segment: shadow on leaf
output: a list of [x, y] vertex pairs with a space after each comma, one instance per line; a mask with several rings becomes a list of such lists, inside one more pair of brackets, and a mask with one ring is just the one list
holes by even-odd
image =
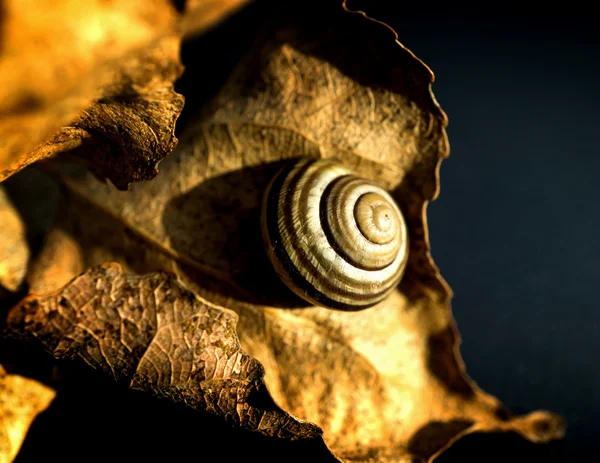
[[219, 461], [288, 461], [291, 454], [300, 461], [309, 459], [311, 455], [326, 455], [322, 443], [299, 441], [292, 442], [281, 439], [268, 439], [258, 434], [232, 427], [220, 420], [142, 393], [115, 386], [113, 382], [86, 369], [59, 364], [64, 368], [65, 377], [57, 397], [49, 409], [38, 417], [31, 428], [16, 463], [47, 461], [78, 462], [84, 459], [91, 462], [168, 461], [183, 461], [191, 458], [196, 461], [211, 460], [217, 454]]

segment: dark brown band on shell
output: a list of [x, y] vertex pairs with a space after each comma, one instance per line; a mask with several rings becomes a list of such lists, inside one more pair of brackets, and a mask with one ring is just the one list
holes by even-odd
[[[269, 258], [283, 282], [298, 295], [313, 304], [341, 310], [358, 310], [372, 306], [387, 296], [395, 288], [403, 273], [408, 253], [406, 224], [397, 206], [389, 194], [380, 187], [357, 176], [347, 169], [333, 161], [303, 159], [281, 170], [272, 181], [265, 194], [261, 222], [263, 237]], [[360, 223], [356, 223], [356, 210], [360, 210]]]

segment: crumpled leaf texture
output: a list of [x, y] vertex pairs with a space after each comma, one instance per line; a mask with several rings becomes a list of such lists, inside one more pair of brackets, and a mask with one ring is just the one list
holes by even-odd
[[9, 313], [6, 329], [21, 339], [37, 339], [58, 359], [78, 357], [92, 367], [135, 389], [141, 389], [200, 410], [205, 410], [222, 416], [226, 421], [274, 436], [296, 439], [319, 436], [321, 431], [313, 425], [296, 421], [276, 407], [268, 411], [252, 407], [247, 403], [250, 392], [257, 392], [264, 373], [262, 366], [240, 348], [235, 332], [236, 314], [202, 300], [181, 286], [174, 275], [157, 273], [141, 276], [124, 274], [119, 264], [103, 264], [89, 269], [59, 292], [43, 297], [29, 297]]
[[[108, 330], [92, 330], [86, 343], [69, 346], [70, 340], [45, 334], [45, 324], [32, 322], [47, 306], [60, 313], [82, 304], [74, 301], [82, 284], [91, 304], [96, 304], [92, 281], [109, 281], [96, 272], [105, 271], [127, 283], [127, 301], [136, 301], [143, 313], [152, 300], [140, 295], [149, 291], [132, 282], [152, 281], [159, 276], [133, 276], [159, 270], [175, 271], [182, 283], [206, 300], [214, 317], [233, 309], [239, 316], [237, 334], [249, 366], [255, 358], [265, 368], [264, 384], [279, 407], [276, 421], [265, 428], [255, 420], [238, 421], [250, 430], [305, 429], [304, 419], [321, 427], [324, 440], [337, 457], [351, 461], [431, 461], [457, 438], [474, 431], [513, 430], [536, 443], [561, 436], [563, 426], [557, 417], [544, 411], [517, 418], [467, 378], [458, 350], [458, 337], [450, 311], [450, 291], [430, 258], [425, 213], [426, 204], [438, 194], [438, 165], [449, 153], [444, 129], [447, 120], [430, 93], [431, 71], [396, 41], [389, 27], [332, 3], [320, 2], [318, 15], [306, 4], [289, 13], [267, 3], [255, 16], [264, 19], [256, 44], [215, 99], [185, 131], [180, 148], [161, 164], [161, 174], [151, 182], [132, 185], [130, 192], [121, 192], [73, 166], [55, 167], [68, 193], [52, 246], [72, 241], [67, 262], [79, 262], [82, 268], [110, 261], [118, 262], [125, 273], [112, 266], [94, 267], [61, 291], [59, 286], [76, 267], [63, 264], [60, 279], [52, 280], [48, 258], [57, 252], [42, 252], [28, 280], [32, 286], [60, 291], [52, 296], [32, 298], [11, 314], [14, 328], [42, 339], [57, 356], [83, 356], [90, 363], [114, 376], [111, 359], [96, 338], [125, 329], [110, 322]], [[403, 280], [393, 295], [370, 310], [343, 312], [308, 306], [291, 294], [274, 275], [262, 247], [259, 226], [261, 198], [266, 185], [284, 161], [299, 156], [334, 158], [390, 189], [404, 214], [410, 232], [410, 257]], [[225, 389], [227, 404], [215, 406], [221, 384], [214, 384], [216, 397], [203, 395], [202, 388], [164, 389], [164, 379], [178, 376], [154, 374], [133, 385], [209, 410], [225, 418], [240, 404], [249, 415], [262, 413], [263, 405], [235, 398]], [[121, 355], [132, 358], [126, 368], [137, 373], [136, 358], [146, 361], [145, 356], [127, 349]], [[157, 355], [151, 336], [137, 348]], [[61, 292], [74, 293], [61, 309]], [[254, 375], [254, 387], [261, 389], [261, 374]], [[102, 288], [97, 289], [99, 299], [113, 291]], [[194, 371], [194, 357], [188, 357], [187, 371]], [[234, 336], [233, 320], [223, 335]], [[179, 289], [171, 302], [187, 296]], [[65, 317], [56, 317], [59, 332]], [[108, 316], [98, 307], [98, 319]], [[172, 344], [159, 343], [169, 353]], [[107, 339], [107, 347], [119, 348]]]
[[103, 96], [81, 114], [77, 120], [62, 128], [49, 142], [45, 156], [63, 149], [63, 143], [75, 148], [70, 153], [90, 161], [92, 170], [102, 179], [109, 178], [119, 189], [127, 189], [129, 182], [153, 179], [158, 172], [158, 162], [175, 150], [178, 141], [174, 134], [175, 123], [183, 107], [183, 98], [173, 91], [173, 82], [180, 75], [182, 68], [178, 61], [179, 38], [176, 34], [159, 39], [150, 49], [141, 51], [122, 61], [110, 84], [105, 87]]
[[175, 149], [174, 124], [183, 106], [183, 98], [173, 91], [172, 84], [182, 71], [179, 61], [179, 35], [172, 33], [177, 23], [176, 12], [170, 2], [161, 0], [146, 2], [143, 9], [133, 1], [116, 2], [61, 0], [43, 5], [30, 1], [6, 1], [2, 6], [3, 14], [0, 19], [2, 45], [0, 58], [0, 181], [29, 164], [61, 152], [72, 151], [88, 160], [99, 176], [110, 178], [119, 188], [126, 188], [129, 182], [152, 178], [157, 173], [156, 163]]

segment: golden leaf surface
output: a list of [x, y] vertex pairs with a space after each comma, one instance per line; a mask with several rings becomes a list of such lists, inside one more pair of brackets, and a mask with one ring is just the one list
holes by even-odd
[[96, 0], [84, 3], [72, 0], [52, 2], [16, 1], [8, 0], [1, 5], [3, 14], [0, 18], [0, 145], [0, 181], [33, 162], [65, 151], [86, 158], [99, 176], [110, 178], [119, 188], [126, 188], [129, 182], [151, 178], [157, 173], [156, 163], [175, 149], [174, 125], [183, 105], [183, 98], [173, 91], [172, 84], [182, 71], [179, 59], [179, 34], [175, 32], [178, 17], [170, 2], [163, 0], [146, 1], [142, 9], [136, 1], [107, 2]]
[[26, 276], [29, 257], [29, 248], [27, 243], [25, 226], [18, 212], [7, 196], [3, 187], [0, 185], [0, 279], [0, 299], [2, 288], [14, 292], [18, 290]]
[[0, 463], [9, 463], [14, 460], [34, 419], [50, 405], [55, 395], [54, 390], [34, 380], [13, 374], [8, 374], [0, 365]]
[[[53, 243], [56, 251], [42, 251], [28, 279], [31, 286], [60, 292], [47, 296], [34, 296], [11, 312], [13, 330], [43, 339], [53, 353], [66, 358], [77, 353], [97, 368], [117, 376], [122, 369], [115, 369], [100, 340], [90, 336], [87, 351], [54, 340], [45, 323], [27, 323], [29, 313], [59, 312], [57, 330], [72, 328], [65, 313], [89, 299], [100, 318], [136, 299], [142, 314], [152, 302], [139, 282], [159, 277], [134, 275], [159, 270], [175, 271], [184, 285], [203, 298], [217, 317], [232, 310], [238, 314], [237, 336], [244, 352], [264, 366], [266, 388], [279, 407], [292, 416], [318, 425], [329, 448], [340, 458], [351, 461], [431, 461], [460, 436], [477, 431], [515, 431], [535, 442], [545, 442], [563, 434], [560, 419], [545, 411], [521, 417], [511, 415], [497, 399], [481, 391], [466, 375], [458, 351], [458, 337], [450, 309], [450, 292], [430, 258], [425, 209], [438, 193], [438, 165], [448, 153], [444, 115], [431, 95], [432, 72], [397, 41], [389, 27], [333, 3], [321, 3], [318, 16], [307, 8], [284, 13], [269, 3], [257, 16], [264, 19], [257, 41], [217, 96], [184, 131], [180, 148], [161, 164], [161, 174], [151, 182], [132, 185], [131, 191], [122, 192], [74, 166], [56, 167], [68, 193]], [[281, 284], [271, 268], [264, 252], [259, 226], [261, 199], [266, 185], [285, 160], [300, 156], [334, 158], [390, 190], [405, 215], [410, 235], [410, 254], [405, 275], [395, 294], [373, 308], [358, 312], [344, 312], [306, 306]], [[111, 329], [98, 335], [131, 362], [126, 371], [136, 371], [141, 358], [124, 351], [111, 331], [124, 332], [126, 325], [110, 323]], [[54, 274], [48, 257], [60, 252], [62, 242], [72, 242], [66, 264]], [[262, 430], [255, 420], [235, 422], [275, 437], [289, 438], [270, 431], [284, 425], [277, 422]], [[61, 290], [67, 279], [83, 268], [111, 260], [122, 266], [94, 267]], [[182, 362], [176, 371], [193, 371], [193, 358], [165, 353], [170, 361]], [[215, 406], [208, 397], [201, 407], [225, 418], [237, 399], [225, 407]], [[127, 282], [128, 298], [108, 286], [112, 277]], [[137, 385], [153, 392], [164, 378], [157, 374]], [[150, 335], [138, 348], [151, 353], [157, 346]], [[95, 285], [85, 281], [103, 282], [97, 296], [107, 304], [96, 307]], [[283, 413], [277, 416], [298, 426], [306, 424]], [[192, 304], [179, 288], [174, 299]], [[82, 284], [88, 297], [74, 302]], [[98, 269], [119, 273], [98, 279]], [[184, 402], [200, 404], [201, 398], [189, 396]], [[64, 292], [74, 295], [61, 304]], [[222, 335], [234, 337], [232, 328]]]
[[6, 0], [0, 3], [0, 126], [0, 182], [32, 162], [66, 152], [85, 158], [99, 177], [110, 178], [120, 189], [126, 189], [129, 182], [150, 179], [156, 175], [158, 162], [173, 151], [177, 143], [174, 133], [174, 125], [183, 105], [183, 97], [173, 91], [172, 84], [182, 71], [179, 58], [180, 33], [197, 34], [214, 25], [245, 4], [249, 0], [195, 0], [186, 2], [184, 14], [179, 15], [169, 0], [146, 1], [142, 7], [135, 1], [111, 1], [93, 0], [84, 3], [72, 0], [63, 0], [50, 2]]

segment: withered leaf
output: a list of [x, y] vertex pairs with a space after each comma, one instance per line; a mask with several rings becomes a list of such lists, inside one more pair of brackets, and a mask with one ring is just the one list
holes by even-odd
[[0, 364], [0, 463], [9, 463], [13, 461], [19, 450], [34, 419], [50, 405], [55, 395], [54, 390], [34, 380], [13, 374], [8, 374]]
[[[84, 267], [109, 261], [119, 262], [128, 272], [139, 274], [161, 269], [175, 271], [184, 284], [206, 300], [236, 311], [239, 317], [237, 332], [242, 348], [264, 366], [266, 387], [278, 406], [295, 417], [317, 424], [323, 431], [324, 440], [338, 457], [354, 461], [431, 461], [458, 438], [474, 431], [511, 430], [539, 443], [561, 436], [561, 420], [546, 411], [519, 417], [512, 416], [497, 399], [483, 392], [467, 377], [458, 350], [458, 337], [450, 310], [450, 291], [430, 258], [425, 213], [426, 204], [438, 194], [438, 166], [448, 152], [445, 130], [446, 118], [431, 95], [432, 73], [398, 42], [389, 27], [341, 7], [337, 2], [321, 2], [318, 16], [307, 4], [287, 14], [268, 2], [255, 16], [263, 21], [256, 44], [212, 103], [199, 114], [197, 122], [185, 128], [181, 147], [161, 164], [161, 175], [147, 184], [133, 184], [130, 192], [120, 192], [72, 166], [58, 167], [62, 182], [69, 192], [59, 225], [62, 235], [79, 243], [72, 260], [82, 262]], [[300, 156], [334, 158], [390, 189], [404, 214], [410, 232], [410, 255], [404, 279], [392, 296], [373, 308], [358, 312], [342, 312], [306, 306], [281, 285], [266, 259], [258, 226], [262, 193], [283, 160]], [[86, 352], [90, 363], [112, 374], [111, 362], [94, 353], [93, 338]], [[75, 351], [64, 346], [59, 355], [73, 356]], [[28, 326], [31, 332], [45, 329], [42, 324]], [[142, 386], [153, 391], [154, 386], [148, 382]], [[213, 412], [226, 417], [217, 406]]]
[[136, 1], [108, 2], [94, 0], [85, 4], [71, 0], [44, 3], [8, 0], [0, 4], [0, 116], [0, 181], [32, 162], [65, 152], [84, 157], [101, 178], [110, 178], [120, 189], [126, 189], [129, 182], [150, 179], [156, 175], [158, 162], [175, 149], [174, 125], [183, 105], [183, 98], [173, 91], [172, 84], [182, 71], [179, 59], [180, 30], [189, 35], [200, 33], [240, 7], [249, 0], [198, 0], [186, 2], [184, 15], [179, 16], [169, 0], [148, 1], [141, 8]]
[[25, 234], [26, 232], [25, 227], [19, 214], [7, 196], [3, 187], [0, 185], [0, 300], [2, 297], [2, 288], [12, 292], [17, 291], [24, 279], [26, 275], [29, 258], [29, 249]]
[[174, 125], [183, 105], [183, 98], [173, 91], [172, 84], [182, 71], [179, 61], [179, 34], [175, 32], [178, 16], [171, 3], [166, 0], [148, 2], [141, 8], [138, 1], [117, 2], [60, 0], [42, 5], [38, 2], [5, 1], [0, 18], [0, 116], [0, 181], [32, 162], [67, 151], [87, 159], [100, 177], [109, 177], [119, 188], [126, 188], [129, 182], [151, 178], [157, 173], [156, 163], [175, 148]]
[[88, 364], [134, 389], [141, 389], [200, 410], [207, 410], [236, 425], [250, 428], [268, 435], [297, 439], [320, 438], [320, 430], [314, 425], [297, 421], [272, 404], [266, 410], [250, 403], [250, 394], [257, 394], [262, 386], [263, 367], [241, 349], [235, 333], [237, 314], [198, 298], [179, 283], [174, 275], [154, 273], [141, 276], [124, 274], [119, 264], [104, 264], [89, 269], [59, 291], [45, 296], [27, 298], [10, 312], [5, 327], [13, 337], [39, 340], [57, 359], [80, 357]]

